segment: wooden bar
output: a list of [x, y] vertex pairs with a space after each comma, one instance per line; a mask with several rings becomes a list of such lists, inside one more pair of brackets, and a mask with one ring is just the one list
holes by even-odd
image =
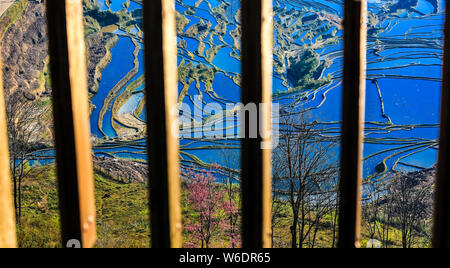
[[444, 60], [442, 96], [441, 115], [440, 140], [436, 188], [436, 196], [434, 212], [433, 247], [436, 248], [450, 248], [450, 141], [449, 143], [450, 135], [449, 129], [450, 127], [450, 113], [449, 109], [450, 101], [450, 11], [450, 1], [447, 1], [446, 10], [446, 18], [444, 32], [445, 32], [444, 47]]
[[153, 248], [182, 248], [181, 195], [179, 153], [179, 126], [177, 122], [178, 114], [176, 108], [178, 91], [177, 84], [177, 56], [176, 35], [175, 4], [174, 0], [154, 0], [150, 1], [143, 1], [144, 11], [144, 16], [146, 75], [147, 86], [146, 95], [148, 127], [148, 145], [150, 176], [151, 238]]
[[264, 135], [260, 132], [256, 139], [248, 136], [250, 125], [249, 120], [245, 120], [245, 125], [243, 129], [247, 135], [242, 138], [242, 166], [243, 244], [243, 248], [272, 248], [271, 240], [272, 188], [271, 160], [272, 162], [271, 136], [272, 73], [273, 65], [273, 21], [272, 0], [243, 0], [241, 9], [242, 31], [242, 99], [244, 105], [251, 104], [256, 104], [259, 118], [258, 129], [265, 131], [270, 135]]
[[83, 247], [93, 247], [96, 240], [96, 215], [94, 191], [92, 153], [90, 137], [87, 76], [82, 0], [46, 0], [49, 35], [49, 47], [51, 67], [55, 137], [58, 183], [61, 217], [63, 246], [67, 246], [67, 241], [75, 239], [80, 241]]
[[[13, 203], [10, 170], [10, 164], [8, 140], [7, 129], [6, 111], [3, 84], [3, 73], [0, 71], [0, 248], [15, 248], [17, 245], [16, 240], [15, 217], [14, 207]], [[0, 70], [3, 70], [1, 60], [0, 58]]]
[[366, 69], [367, 7], [367, 0], [345, 0], [344, 13], [344, 71], [343, 94], [343, 114], [341, 152], [340, 189], [339, 228], [339, 236], [338, 247], [343, 248], [360, 248], [361, 230], [361, 196], [362, 174], [362, 164], [364, 133], [365, 107]]

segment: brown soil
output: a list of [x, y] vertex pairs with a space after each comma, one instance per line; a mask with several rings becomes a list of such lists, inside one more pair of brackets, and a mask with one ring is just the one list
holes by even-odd
[[129, 160], [96, 156], [94, 159], [94, 163], [96, 170], [106, 176], [114, 179], [124, 183], [129, 183], [133, 182], [142, 183], [146, 183], [148, 176], [148, 166], [142, 163], [139, 163]]

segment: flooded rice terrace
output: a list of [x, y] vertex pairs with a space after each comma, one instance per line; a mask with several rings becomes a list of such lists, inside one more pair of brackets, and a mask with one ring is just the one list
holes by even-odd
[[[431, 168], [435, 165], [437, 158], [443, 44], [444, 0], [407, 0], [391, 1], [369, 0], [368, 50], [366, 126], [364, 156], [364, 176], [368, 186], [381, 182], [388, 178], [393, 171], [415, 171]], [[324, 143], [338, 143], [340, 134], [343, 54], [342, 36], [343, 0], [274, 0], [274, 59], [273, 92], [274, 102], [279, 103], [282, 115], [290, 109], [308, 112], [309, 123], [314, 124], [317, 139]], [[225, 118], [218, 119], [212, 114], [201, 117], [191, 113], [199, 103], [216, 103], [225, 108], [240, 101], [241, 92], [240, 83], [240, 0], [183, 0], [176, 1], [178, 42], [179, 103], [190, 109], [181, 115], [181, 121], [190, 121], [196, 126], [205, 121], [223, 127], [213, 130], [222, 134], [230, 125], [223, 122], [236, 122], [235, 111], [228, 110]], [[126, 13], [133, 19], [131, 24], [122, 22], [102, 25], [104, 31], [116, 36], [110, 47], [110, 61], [103, 70], [98, 89], [91, 99], [93, 106], [91, 118], [92, 134], [95, 138], [94, 149], [97, 155], [146, 161], [142, 12], [141, 1], [98, 1], [99, 9], [116, 13]], [[213, 163], [224, 165], [224, 153], [239, 154], [240, 145], [237, 137], [224, 139], [211, 138], [203, 133], [201, 127], [194, 127], [194, 132], [181, 132], [180, 142], [183, 167], [204, 168]], [[330, 159], [338, 159], [340, 146], [336, 146]], [[239, 164], [231, 169], [238, 174]], [[237, 131], [237, 125], [232, 123], [231, 128]]]

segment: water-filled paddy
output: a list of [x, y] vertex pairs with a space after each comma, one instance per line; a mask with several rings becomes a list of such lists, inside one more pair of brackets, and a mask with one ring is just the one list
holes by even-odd
[[[408, 11], [389, 11], [389, 2], [369, 0], [370, 19], [368, 42], [368, 79], [367, 84], [366, 135], [364, 176], [369, 179], [380, 178], [388, 173], [376, 174], [375, 167], [385, 160], [388, 170], [415, 170], [402, 164], [425, 168], [432, 167], [436, 161], [439, 115], [442, 53], [443, 1], [439, 1], [439, 11], [435, 11], [428, 1], [420, 0], [418, 6]], [[342, 29], [340, 25], [343, 14], [342, 7], [343, 1], [275, 0], [274, 5], [275, 17], [274, 68], [273, 89], [275, 102], [285, 105], [295, 103], [305, 109], [311, 109], [312, 119], [322, 126], [322, 134], [331, 140], [338, 140], [341, 116], [342, 74]], [[193, 96], [201, 94], [205, 103], [218, 102], [222, 105], [239, 102], [241, 93], [238, 79], [240, 72], [240, 51], [238, 34], [240, 25], [235, 16], [239, 9], [239, 1], [210, 0], [201, 2], [196, 8], [196, 0], [176, 1], [176, 9], [186, 21], [183, 30], [178, 33], [178, 63], [191, 68], [199, 68], [199, 72], [181, 77], [179, 84], [180, 100], [193, 110], [195, 101]], [[130, 34], [135, 37], [119, 37], [119, 43], [111, 50], [112, 60], [104, 71], [98, 94], [91, 100], [96, 107], [91, 118], [92, 134], [100, 138], [104, 136], [113, 137], [117, 136], [111, 124], [113, 113], [109, 108], [103, 120], [102, 132], [98, 128], [99, 114], [108, 93], [134, 67], [133, 60], [134, 45], [130, 38], [136, 38], [138, 28], [131, 27]], [[287, 79], [288, 54], [301, 52], [306, 47], [311, 47], [318, 55], [319, 62], [328, 62], [322, 73], [314, 74], [321, 83], [316, 86], [296, 87]], [[183, 163], [187, 165], [221, 162], [220, 152], [227, 147], [236, 152], [240, 144], [235, 140], [218, 140], [213, 142], [202, 139], [192, 139], [190, 134], [180, 140]], [[145, 145], [140, 138], [137, 150], [130, 150], [129, 145], [118, 145], [111, 149], [96, 148], [96, 154], [106, 153], [111, 156], [145, 159]], [[140, 106], [143, 94], [134, 94], [119, 107], [117, 114], [121, 116], [132, 113]], [[142, 50], [138, 57], [139, 63], [138, 73], [119, 91], [118, 95], [124, 93], [126, 88], [143, 74]], [[111, 11], [121, 11], [123, 1], [112, 0]], [[131, 1], [129, 11], [140, 7], [138, 3]], [[216, 31], [220, 26], [225, 27], [223, 36]], [[145, 111], [136, 116], [141, 120], [145, 120]], [[118, 34], [122, 36], [129, 34], [122, 29]], [[335, 150], [335, 160], [339, 153], [339, 145]], [[205, 118], [191, 118], [200, 122]], [[107, 9], [101, 0], [101, 9]], [[144, 86], [140, 85], [136, 90], [142, 90]], [[232, 5], [224, 5], [225, 1]]]

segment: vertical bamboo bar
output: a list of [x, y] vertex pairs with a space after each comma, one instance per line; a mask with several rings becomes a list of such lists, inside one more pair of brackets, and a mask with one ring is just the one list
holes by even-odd
[[86, 59], [84, 38], [83, 9], [81, 0], [46, 0], [49, 34], [49, 45], [51, 68], [55, 137], [57, 162], [58, 184], [60, 201], [63, 247], [70, 240], [75, 239], [80, 241], [83, 247], [93, 247], [96, 240], [96, 216], [94, 190], [92, 153], [90, 136]]
[[436, 189], [436, 196], [434, 212], [433, 248], [450, 248], [450, 164], [450, 141], [449, 143], [450, 135], [449, 131], [450, 125], [450, 113], [449, 109], [450, 101], [450, 11], [450, 1], [447, 1], [446, 10], [446, 18], [444, 31], [445, 35], [444, 44], [444, 61], [443, 80], [441, 114], [440, 141]]
[[[242, 138], [242, 180], [243, 202], [243, 248], [271, 248], [271, 233], [271, 216], [272, 184], [271, 163], [272, 159], [271, 140], [271, 123], [272, 85], [273, 53], [273, 27], [272, 0], [242, 0], [242, 77], [242, 100], [244, 105], [256, 103], [259, 120], [258, 124], [260, 132], [256, 139], [247, 136]], [[243, 129], [248, 136], [251, 123], [247, 119]]]
[[262, 137], [262, 141], [264, 148], [262, 148], [263, 154], [263, 204], [262, 202], [263, 210], [263, 235], [263, 248], [272, 248], [272, 92], [273, 58], [274, 35], [273, 31], [274, 27], [273, 20], [273, 0], [262, 0], [262, 27], [261, 31], [262, 61], [262, 104], [266, 105], [266, 109], [263, 110], [261, 116], [262, 116], [261, 123], [263, 125], [262, 129], [270, 134]]
[[177, 58], [176, 35], [175, 6], [174, 0], [153, 0], [151, 1], [143, 1], [144, 9], [144, 18], [146, 71], [147, 91], [146, 97], [149, 140], [148, 144], [150, 175], [150, 199], [152, 244], [153, 248], [180, 248], [182, 243], [181, 203], [180, 205], [181, 196], [178, 130], [177, 118], [178, 114], [176, 108], [178, 91], [177, 86]]
[[367, 11], [367, 0], [345, 0], [344, 15], [344, 71], [343, 94], [343, 115], [342, 132], [341, 153], [340, 198], [339, 221], [339, 239], [338, 246], [341, 248], [349, 248], [360, 247], [361, 231], [361, 196], [362, 174], [362, 164], [364, 132], [365, 108], [366, 68]]
[[[13, 248], [17, 246], [16, 241], [15, 216], [13, 203], [10, 170], [10, 165], [8, 140], [7, 129], [6, 113], [3, 86], [3, 73], [0, 71], [0, 248]], [[1, 60], [0, 58], [0, 70], [3, 70]]]

